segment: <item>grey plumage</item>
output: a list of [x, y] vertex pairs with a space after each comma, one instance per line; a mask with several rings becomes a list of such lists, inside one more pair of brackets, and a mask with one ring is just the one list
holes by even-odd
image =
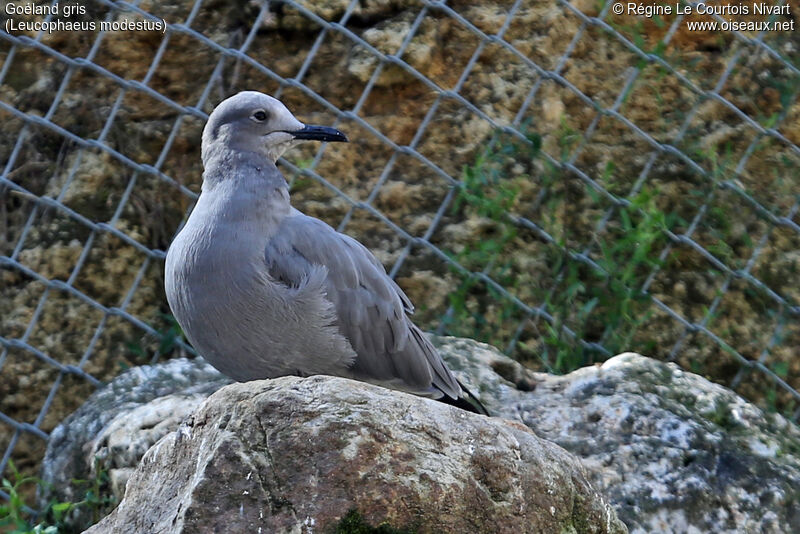
[[332, 128], [304, 126], [276, 99], [257, 92], [243, 92], [222, 102], [211, 114], [203, 132], [202, 154], [205, 171], [201, 195], [188, 220], [167, 253], [165, 286], [170, 307], [186, 335], [201, 355], [224, 373], [240, 381], [290, 375], [328, 374], [358, 379], [468, 407], [464, 391], [430, 343], [408, 317], [414, 306], [365, 246], [318, 220], [303, 214], [289, 205], [288, 185], [274, 164], [283, 152], [301, 140], [346, 141], [344, 135]]

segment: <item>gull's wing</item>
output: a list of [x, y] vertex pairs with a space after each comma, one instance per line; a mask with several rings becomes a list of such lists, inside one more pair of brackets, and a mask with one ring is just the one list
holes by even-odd
[[293, 214], [283, 220], [266, 247], [266, 260], [270, 276], [277, 281], [295, 287], [301, 284], [315, 266], [324, 266], [327, 270], [326, 284], [327, 298], [334, 304], [339, 331], [349, 341], [357, 356], [351, 370], [355, 377], [436, 398], [444, 394], [453, 399], [461, 397], [461, 388], [429, 341], [406, 315], [413, 312], [413, 306], [405, 294], [387, 274], [379, 261], [358, 241], [339, 233], [323, 222], [293, 210]]

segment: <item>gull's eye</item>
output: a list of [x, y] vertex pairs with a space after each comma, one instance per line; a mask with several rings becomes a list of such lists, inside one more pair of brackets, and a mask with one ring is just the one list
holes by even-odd
[[262, 122], [266, 120], [267, 116], [266, 112], [262, 110], [257, 110], [251, 117], [258, 121]]

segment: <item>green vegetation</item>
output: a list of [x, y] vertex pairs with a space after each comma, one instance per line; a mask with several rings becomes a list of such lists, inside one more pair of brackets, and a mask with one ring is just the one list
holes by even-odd
[[351, 509], [340, 521], [333, 532], [336, 534], [414, 534], [416, 530], [402, 529], [397, 529], [383, 523], [376, 527], [371, 526], [366, 522], [361, 514], [355, 509]]
[[9, 501], [0, 503], [0, 531], [9, 534], [68, 534], [76, 531], [65, 520], [70, 514], [78, 510], [88, 510], [91, 515], [92, 524], [96, 523], [116, 505], [116, 498], [109, 492], [109, 482], [107, 470], [99, 469], [97, 477], [89, 480], [73, 480], [72, 483], [85, 493], [83, 499], [77, 502], [50, 502], [39, 514], [25, 501], [26, 487], [43, 485], [43, 481], [35, 477], [26, 477], [20, 474], [12, 462], [9, 462], [9, 468], [13, 476], [13, 482], [3, 477], [2, 488], [9, 496]]
[[154, 325], [157, 329], [155, 336], [155, 343], [146, 338], [129, 341], [126, 345], [134, 365], [149, 364], [154, 355], [161, 357], [168, 358], [180, 349], [179, 341], [188, 344], [181, 328], [174, 316], [170, 313], [165, 313], [161, 312], [158, 317], [160, 321]]
[[[569, 215], [576, 178], [559, 165], [541, 157], [539, 136], [527, 134], [527, 142], [498, 134], [496, 143], [463, 172], [462, 184], [453, 206], [453, 214], [480, 222], [481, 234], [451, 254], [453, 258], [473, 273], [484, 273], [509, 293], [528, 303], [538, 303], [552, 317], [551, 321], [540, 320], [532, 340], [520, 338], [515, 348], [520, 359], [539, 358], [548, 370], [562, 373], [626, 350], [650, 351], [656, 340], [641, 335], [641, 328], [652, 316], [650, 297], [641, 290], [649, 275], [664, 264], [658, 256], [667, 243], [666, 231], [680, 221], [676, 216], [665, 213], [657, 204], [657, 191], [645, 188], [632, 197], [624, 207], [612, 207], [609, 222], [598, 231], [575, 227]], [[462, 280], [450, 297], [450, 312], [443, 320], [447, 334], [471, 337], [502, 347], [514, 335], [518, 325], [526, 320], [523, 309], [506, 295], [474, 274], [466, 277], [456, 270]], [[541, 204], [538, 222], [557, 242], [542, 249], [544, 270], [538, 278], [549, 278], [549, 284], [519, 284], [526, 274], [519, 266], [525, 262], [515, 256], [516, 243], [534, 236], [512, 214], [525, 212], [533, 190]], [[560, 160], [566, 163], [582, 137], [563, 123], [557, 139]], [[576, 203], [586, 200], [597, 206], [608, 202], [590, 187], [579, 183], [582, 198], [575, 199]], [[609, 162], [601, 179], [605, 185], [613, 183], [615, 166]], [[579, 256], [589, 243], [588, 260]]]
[[[640, 328], [652, 315], [649, 296], [641, 290], [649, 274], [664, 263], [656, 256], [666, 243], [665, 231], [672, 223], [672, 219], [657, 208], [652, 191], [643, 191], [633, 198], [629, 206], [619, 209], [615, 226], [595, 236], [593, 260], [602, 271], [594, 269], [562, 252], [553, 267], [562, 281], [559, 287], [564, 289], [550, 294], [546, 302], [556, 320], [554, 324], [548, 326], [545, 342], [554, 354], [553, 368], [560, 372], [566, 372], [603, 358], [595, 349], [579, 345], [575, 338], [593, 341], [613, 354], [634, 348], [647, 354], [656, 342], [652, 340], [633, 340]], [[565, 336], [562, 325], [569, 325], [575, 333], [575, 337]]]
[[[737, 273], [746, 272], [785, 298], [795, 271], [792, 263], [772, 251], [773, 244], [785, 248], [797, 238], [776, 228], [769, 216], [784, 213], [793, 196], [788, 177], [796, 175], [797, 159], [786, 154], [774, 160], [773, 175], [758, 181], [741, 169], [748, 145], [726, 137], [711, 143], [691, 128], [676, 147], [696, 164], [695, 171], [677, 157], [666, 154], [650, 160], [646, 181], [626, 163], [587, 148], [586, 128], [566, 119], [544, 138], [528, 131], [524, 138], [497, 132], [486, 149], [464, 168], [450, 213], [448, 241], [444, 245], [451, 258], [465, 269], [450, 268], [457, 282], [449, 295], [449, 308], [440, 323], [445, 334], [474, 338], [492, 344], [521, 361], [552, 372], [565, 373], [627, 350], [665, 359], [678, 346], [676, 362], [696, 373], [729, 385], [742, 367], [740, 357], [757, 360], [764, 346], [753, 341], [757, 331], [780, 348], [797, 338], [789, 317], [769, 293]], [[796, 400], [773, 380], [757, 372], [736, 386], [736, 391], [766, 408], [791, 417], [797, 408]], [[794, 386], [797, 374], [778, 349], [762, 362], [780, 379]], [[647, 78], [646, 86], [661, 107], [660, 75]], [[694, 332], [671, 314], [703, 327]], [[764, 138], [756, 148], [773, 148], [775, 140]], [[671, 236], [685, 236], [692, 241], [670, 242]], [[775, 82], [782, 96], [787, 90]]]
[[[507, 250], [518, 234], [518, 228], [508, 216], [518, 198], [523, 182], [530, 180], [530, 176], [522, 172], [510, 177], [503, 168], [506, 159], [533, 161], [539, 152], [540, 140], [536, 134], [527, 136], [528, 143], [503, 137], [485, 154], [478, 157], [474, 165], [464, 169], [461, 185], [451, 210], [466, 218], [471, 217], [482, 222], [481, 238], [468, 241], [461, 250], [450, 254], [458, 263], [473, 272], [480, 272], [485, 269], [491, 278], [507, 289], [516, 287], [511, 257]], [[448, 296], [452, 312], [443, 318], [445, 329], [449, 335], [469, 337], [496, 344], [501, 343], [505, 333], [497, 328], [497, 322], [505, 322], [519, 315], [518, 307], [492, 285], [487, 285], [476, 275], [464, 277], [459, 271], [454, 271], [463, 277], [457, 289]], [[477, 294], [488, 298], [473, 298]]]

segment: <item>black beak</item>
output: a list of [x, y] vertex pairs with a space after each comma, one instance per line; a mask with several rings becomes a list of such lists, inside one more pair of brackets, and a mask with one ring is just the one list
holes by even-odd
[[303, 129], [295, 131], [289, 131], [285, 132], [293, 135], [295, 139], [304, 140], [313, 140], [329, 142], [348, 142], [347, 138], [343, 133], [336, 129], [331, 127], [306, 125]]

